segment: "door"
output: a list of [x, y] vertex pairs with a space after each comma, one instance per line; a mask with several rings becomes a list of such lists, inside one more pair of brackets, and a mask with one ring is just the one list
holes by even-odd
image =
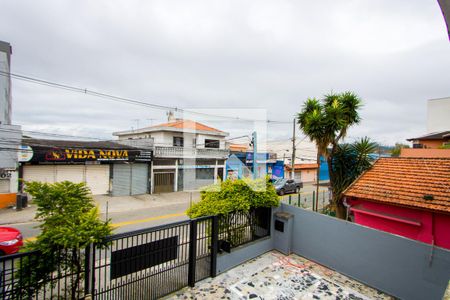
[[115, 196], [126, 196], [130, 195], [131, 191], [131, 168], [130, 164], [114, 164], [113, 167], [113, 172], [112, 195]]
[[136, 163], [138, 164], [133, 164], [131, 168], [131, 195], [147, 194], [148, 190], [148, 165], [143, 163]]
[[110, 166], [106, 164], [104, 165], [86, 165], [85, 176], [85, 180], [87, 185], [90, 189], [93, 195], [97, 195], [108, 194], [109, 190], [109, 178]]
[[174, 183], [175, 173], [173, 172], [157, 172], [159, 173], [154, 173], [154, 193], [158, 193], [173, 192], [174, 190]]
[[56, 177], [55, 182], [70, 181], [70, 182], [79, 183], [84, 182], [84, 178], [85, 166], [83, 165], [56, 165], [55, 168], [56, 168], [55, 173]]
[[23, 179], [25, 182], [28, 181], [37, 181], [47, 183], [54, 183], [56, 178], [55, 173], [56, 169], [55, 169], [54, 165], [25, 165], [23, 169]]

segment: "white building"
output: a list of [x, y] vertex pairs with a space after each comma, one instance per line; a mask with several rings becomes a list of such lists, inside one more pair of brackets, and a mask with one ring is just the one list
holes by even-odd
[[427, 133], [432, 133], [445, 131], [450, 130], [450, 96], [445, 98], [441, 98], [428, 100], [427, 105]]
[[225, 138], [228, 133], [191, 120], [173, 119], [172, 115], [169, 115], [169, 122], [153, 126], [132, 130], [112, 133], [119, 138], [118, 143], [127, 143], [152, 139], [154, 146], [153, 150], [154, 158], [151, 168], [151, 193], [169, 192], [185, 190], [194, 190], [206, 185], [214, 183], [219, 179], [223, 179], [225, 170], [225, 161], [230, 153], [226, 147]]

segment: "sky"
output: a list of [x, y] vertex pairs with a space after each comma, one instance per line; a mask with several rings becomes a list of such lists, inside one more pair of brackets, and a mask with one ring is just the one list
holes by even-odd
[[[265, 128], [268, 139], [288, 139], [292, 134], [292, 120], [308, 97], [320, 98], [330, 92], [353, 91], [363, 99], [362, 121], [348, 132], [348, 140], [368, 136], [381, 144], [393, 144], [426, 132], [426, 101], [430, 99], [450, 96], [450, 45], [443, 17], [436, 0], [283, 1], [225, 1], [221, 0], [187, 1], [116, 1], [106, 0], [86, 1], [20, 1], [0, 0], [0, 40], [11, 43], [13, 50], [11, 72], [159, 105], [212, 112], [217, 115], [254, 119], [265, 114], [268, 119], [286, 122], [282, 124], [269, 123]], [[166, 121], [166, 111], [132, 105], [13, 79], [13, 122], [28, 130], [111, 139], [111, 132], [158, 124]], [[259, 126], [251, 122], [175, 112], [176, 116], [197, 120], [230, 133], [230, 137], [248, 135]]]

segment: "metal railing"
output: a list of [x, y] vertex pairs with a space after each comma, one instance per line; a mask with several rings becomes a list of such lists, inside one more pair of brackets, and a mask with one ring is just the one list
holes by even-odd
[[44, 255], [38, 251], [21, 253], [0, 257], [0, 299], [79, 299], [89, 295], [94, 299], [155, 299], [176, 291], [186, 286], [194, 286], [197, 281], [216, 275], [216, 264], [219, 245], [223, 248], [227, 242], [231, 248], [245, 244], [270, 235], [271, 208], [258, 208], [245, 212], [237, 212], [224, 216], [210, 216], [108, 236], [101, 244], [94, 244], [75, 252], [56, 251]]
[[[84, 250], [67, 253], [65, 250], [52, 251], [52, 255], [44, 255], [38, 251], [19, 253], [0, 257], [0, 299], [78, 299], [83, 297], [85, 293], [84, 286]], [[74, 266], [69, 262], [74, 259], [82, 263]]]
[[328, 205], [330, 204], [331, 196], [329, 192], [323, 190], [318, 192], [320, 193], [317, 196], [315, 191], [309, 192], [303, 192], [291, 194], [287, 194], [282, 196], [280, 196], [280, 200], [284, 203], [295, 206], [300, 207], [307, 210], [311, 210], [315, 211], [322, 212], [327, 209]]
[[177, 147], [159, 146], [155, 146], [154, 153], [154, 157], [177, 158], [181, 158], [185, 157], [194, 158], [211, 158], [224, 159], [228, 157], [230, 151], [223, 149], [217, 149], [199, 148]]
[[241, 211], [219, 216], [218, 220], [219, 236], [218, 234], [219, 244], [219, 248], [228, 252], [233, 248], [243, 245], [270, 235], [271, 212], [271, 208], [261, 207], [263, 208], [252, 208], [249, 212]]

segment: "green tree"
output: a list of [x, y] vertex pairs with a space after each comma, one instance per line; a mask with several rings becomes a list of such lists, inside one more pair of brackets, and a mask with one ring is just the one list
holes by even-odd
[[[201, 200], [197, 203], [187, 210], [187, 215], [192, 218], [196, 218], [204, 216], [218, 215], [221, 216], [219, 223], [219, 231], [221, 239], [228, 240], [234, 247], [245, 235], [246, 229], [250, 224], [251, 217], [250, 213], [251, 208], [270, 207], [279, 206], [279, 198], [273, 186], [267, 178], [251, 179], [246, 178], [242, 179], [232, 180], [229, 179], [218, 184], [209, 186], [201, 192]], [[238, 228], [232, 228], [236, 221], [242, 222], [242, 219], [236, 220], [236, 212], [246, 215], [246, 223]], [[250, 225], [252, 230], [256, 229]]]
[[398, 157], [400, 155], [402, 147], [403, 148], [410, 148], [410, 146], [406, 144], [398, 143], [396, 143], [394, 147], [391, 151], [391, 156], [396, 157]]
[[[39, 227], [41, 232], [37, 237], [36, 241], [27, 243], [22, 251], [32, 251], [37, 250], [41, 253], [37, 258], [29, 259], [23, 262], [18, 272], [20, 277], [19, 285], [32, 286], [32, 290], [22, 292], [35, 293], [44, 288], [48, 288], [43, 285], [56, 275], [60, 276], [67, 274], [75, 274], [67, 281], [61, 281], [66, 284], [66, 291], [72, 299], [78, 299], [78, 295], [83, 295], [84, 249], [93, 242], [101, 246], [106, 236], [110, 235], [112, 231], [109, 220], [103, 221], [99, 219], [99, 212], [91, 196], [89, 190], [84, 183], [74, 183], [65, 181], [52, 184], [37, 182], [27, 182], [25, 191], [33, 197], [33, 202], [38, 206], [35, 218], [40, 223]], [[53, 280], [50, 284], [59, 284]]]
[[351, 126], [359, 123], [361, 119], [358, 112], [361, 106], [361, 99], [353, 92], [338, 93], [340, 94], [331, 93], [325, 96], [323, 100], [312, 98], [307, 99], [302, 109], [298, 114], [298, 124], [303, 131], [311, 140], [315, 142], [318, 148], [318, 154], [326, 158], [329, 170], [330, 182], [333, 191], [332, 208], [340, 219], [345, 217], [345, 208], [340, 200], [341, 198], [338, 190], [335, 185], [336, 180], [335, 175], [332, 171], [332, 164], [333, 158], [337, 151], [341, 140], [346, 136], [348, 130]]
[[376, 157], [372, 155], [377, 149], [378, 145], [366, 137], [364, 137], [350, 144], [339, 144], [333, 156], [332, 165], [332, 171], [334, 180], [333, 185], [333, 193], [335, 193], [335, 199], [336, 203], [343, 203], [343, 191], [365, 171], [371, 167]]

